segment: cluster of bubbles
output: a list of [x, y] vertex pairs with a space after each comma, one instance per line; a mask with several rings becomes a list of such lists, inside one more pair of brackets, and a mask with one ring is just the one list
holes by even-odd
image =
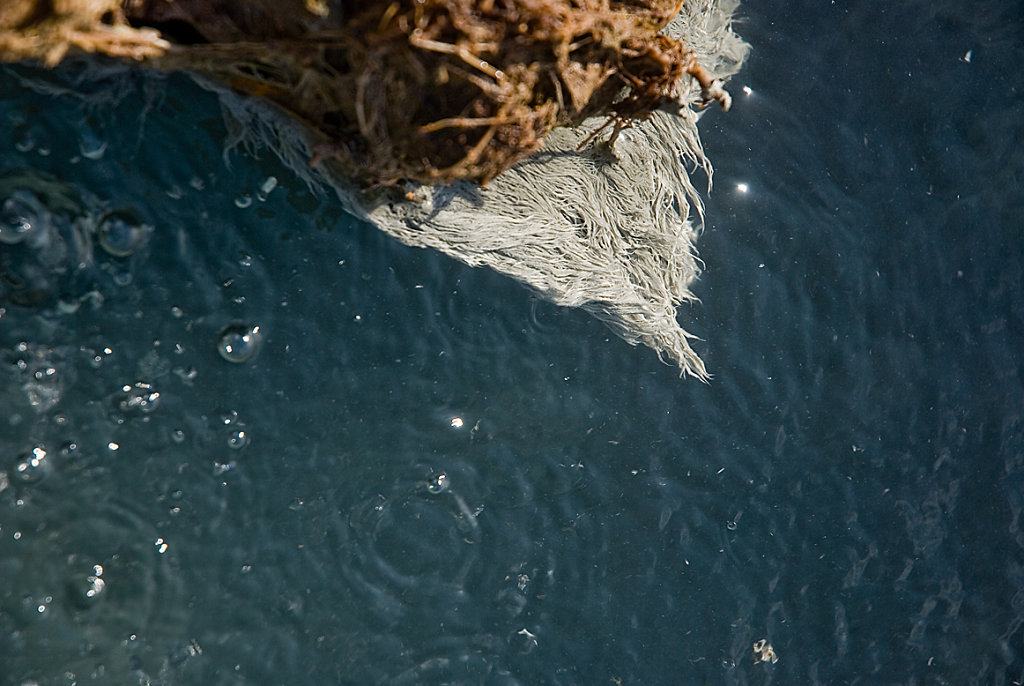
[[[256, 194], [256, 198], [261, 202], [265, 202], [270, 194], [278, 185], [278, 179], [274, 176], [268, 176], [261, 185]], [[240, 209], [245, 209], [253, 205], [253, 198], [251, 194], [247, 192], [241, 192], [235, 199], [233, 204]]]
[[113, 400], [116, 409], [124, 417], [136, 416], [149, 414], [156, 410], [160, 402], [160, 393], [154, 389], [150, 383], [137, 382], [133, 385], [126, 384], [122, 386], [119, 392], [114, 395]]
[[60, 402], [68, 381], [68, 370], [56, 361], [59, 356], [55, 350], [46, 346], [32, 345], [24, 341], [15, 346], [14, 367], [17, 371], [17, 378], [20, 386], [33, 409], [39, 413], [47, 412]]
[[106, 582], [103, 577], [104, 569], [101, 564], [94, 564], [86, 575], [75, 575], [68, 583], [68, 594], [74, 606], [81, 610], [86, 610], [93, 606], [100, 598], [106, 588]]
[[[77, 658], [104, 677], [102, 659], [111, 667], [107, 631], [134, 623], [141, 625], [116, 633], [117, 642], [128, 651], [142, 656], [145, 623], [156, 616], [154, 636], [179, 626], [165, 617], [180, 615], [156, 601], [184, 597], [173, 592], [172, 565], [158, 560], [174, 557], [174, 547], [141, 515], [88, 494], [103, 492], [111, 465], [127, 464], [141, 451], [146, 460], [214, 453], [225, 463], [244, 454], [252, 433], [236, 413], [202, 412], [209, 407], [187, 407], [189, 398], [176, 395], [209, 365], [240, 377], [253, 371], [244, 367], [258, 357], [266, 336], [260, 320], [231, 321], [188, 311], [216, 286], [215, 279], [198, 279], [196, 292], [184, 293], [173, 319], [155, 315], [175, 289], [164, 285], [165, 267], [193, 267], [193, 254], [205, 261], [205, 252], [173, 253], [178, 230], [148, 203], [113, 199], [122, 189], [92, 189], [27, 167], [0, 172], [0, 320], [0, 328], [11, 325], [9, 341], [28, 340], [0, 354], [0, 401], [9, 452], [0, 463], [0, 505], [21, 508], [19, 517], [4, 515], [1, 559], [18, 565], [4, 565], [6, 592], [0, 594], [0, 621], [12, 606], [24, 607], [30, 616], [10, 642], [25, 641], [24, 658], [46, 654], [65, 683], [74, 683]], [[77, 150], [83, 160], [101, 160], [108, 151], [108, 142], [83, 124]], [[25, 136], [16, 146], [22, 154], [34, 149], [40, 156], [74, 154], [67, 146], [42, 147], [39, 137]], [[271, 176], [239, 199], [241, 203], [265, 202], [278, 184]], [[171, 344], [152, 351], [152, 360], [135, 356], [149, 334]], [[0, 675], [25, 678], [7, 653], [0, 662]], [[35, 516], [35, 507], [43, 518], [38, 532], [17, 522]], [[141, 678], [143, 658], [132, 656], [131, 671]], [[146, 265], [151, 254], [174, 264]], [[116, 356], [105, 344], [118, 348], [118, 331], [126, 333]], [[189, 185], [201, 191], [203, 181], [195, 177]], [[42, 665], [36, 679], [48, 684]], [[116, 674], [98, 680], [124, 682]], [[193, 640], [192, 655], [201, 652]], [[56, 502], [58, 511], [43, 509]], [[183, 360], [182, 369], [169, 360]], [[140, 288], [123, 288], [134, 281]]]
[[53, 274], [69, 265], [68, 256], [80, 242], [74, 238], [78, 228], [65, 214], [51, 211], [38, 194], [24, 187], [5, 192], [0, 183], [0, 242], [6, 247], [0, 258], [0, 297], [22, 306], [36, 306], [49, 300], [53, 290]]
[[240, 421], [236, 411], [232, 410], [221, 415], [221, 422], [228, 430], [226, 442], [228, 447], [234, 450], [239, 450], [247, 446], [250, 441], [250, 435], [246, 430], [244, 422]]
[[54, 449], [43, 444], [37, 444], [17, 455], [10, 464], [6, 471], [0, 471], [0, 492], [10, 485], [21, 486], [30, 486], [38, 483], [55, 471], [54, 461], [61, 462], [66, 461], [75, 457], [79, 449], [78, 443], [71, 441], [65, 443]]
[[50, 469], [50, 463], [46, 449], [41, 446], [35, 446], [28, 452], [18, 456], [11, 471], [13, 480], [18, 483], [31, 484], [40, 481]]
[[154, 227], [148, 224], [132, 209], [105, 209], [99, 200], [82, 193], [71, 185], [30, 170], [14, 170], [0, 174], [0, 248], [0, 300], [27, 307], [44, 307], [57, 297], [64, 311], [75, 311], [75, 304], [97, 290], [104, 281], [112, 279], [115, 286], [123, 286], [131, 282], [131, 267], [122, 263], [143, 250], [154, 232]]

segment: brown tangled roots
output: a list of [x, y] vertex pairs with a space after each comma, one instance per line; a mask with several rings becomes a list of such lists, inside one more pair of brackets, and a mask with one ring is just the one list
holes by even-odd
[[728, 103], [685, 45], [659, 33], [683, 5], [680, 0], [286, 0], [6, 0], [0, 12], [0, 57], [5, 60], [35, 58], [53, 66], [70, 51], [96, 52], [158, 68], [196, 71], [245, 93], [271, 101], [310, 128], [319, 140], [311, 163], [329, 160], [345, 175], [364, 185], [391, 184], [404, 179], [433, 184], [462, 179], [485, 183], [540, 148], [545, 135], [555, 126], [574, 124], [589, 116], [605, 115], [616, 130], [678, 100], [693, 75], [708, 97]]

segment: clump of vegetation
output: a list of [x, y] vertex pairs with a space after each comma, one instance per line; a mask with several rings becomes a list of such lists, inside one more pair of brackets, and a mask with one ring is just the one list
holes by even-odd
[[546, 134], [555, 126], [575, 124], [590, 116], [606, 116], [613, 133], [663, 107], [679, 107], [691, 77], [698, 81], [707, 100], [715, 99], [728, 107], [728, 98], [682, 42], [659, 33], [683, 6], [680, 0], [150, 0], [7, 0], [0, 10], [0, 55], [4, 60], [37, 59], [52, 67], [70, 52], [95, 52], [157, 68], [199, 72], [245, 93], [271, 101], [308, 127], [318, 139], [311, 164], [332, 163], [345, 175], [366, 186], [393, 184], [405, 179], [434, 185], [460, 179], [484, 183], [539, 150]]

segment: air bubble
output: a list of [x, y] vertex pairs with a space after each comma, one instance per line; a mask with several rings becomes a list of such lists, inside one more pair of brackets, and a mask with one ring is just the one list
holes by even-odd
[[47, 458], [47, 452], [44, 448], [37, 446], [27, 453], [20, 455], [12, 470], [12, 478], [16, 481], [25, 484], [35, 483], [41, 480], [49, 470], [49, 462]]
[[262, 184], [257, 194], [257, 198], [262, 202], [266, 200], [269, 195], [276, 187], [278, 183], [277, 177], [269, 176]]
[[254, 359], [262, 344], [263, 338], [260, 326], [251, 326], [239, 323], [234, 323], [223, 330], [218, 341], [217, 349], [222, 358], [229, 362], [236, 363], [244, 363]]
[[434, 477], [428, 482], [427, 487], [428, 492], [432, 494], [440, 494], [448, 490], [449, 486], [449, 479], [445, 473], [440, 473]]
[[22, 153], [26, 153], [32, 150], [36, 145], [36, 141], [34, 136], [31, 132], [27, 132], [22, 138], [15, 142], [14, 146], [17, 151]]
[[39, 222], [40, 218], [45, 216], [46, 212], [36, 196], [28, 191], [18, 190], [5, 199], [0, 207], [0, 243], [12, 245], [22, 242], [33, 230]]
[[57, 303], [57, 309], [60, 314], [73, 314], [78, 311], [82, 303], [80, 300], [59, 299]]
[[108, 143], [100, 138], [90, 130], [84, 128], [79, 145], [79, 150], [82, 156], [90, 160], [98, 160], [102, 158], [108, 147]]
[[96, 229], [101, 247], [109, 254], [115, 257], [128, 257], [138, 250], [147, 240], [153, 229], [129, 211], [119, 210], [108, 213], [101, 218]]
[[236, 450], [242, 449], [249, 443], [250, 439], [248, 434], [246, 431], [239, 429], [230, 433], [227, 442], [229, 448]]
[[253, 201], [251, 196], [247, 193], [243, 193], [235, 198], [234, 203], [238, 208], [243, 209], [247, 208], [251, 206]]

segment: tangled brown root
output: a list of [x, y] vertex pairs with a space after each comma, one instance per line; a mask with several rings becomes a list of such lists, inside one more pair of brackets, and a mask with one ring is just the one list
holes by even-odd
[[99, 53], [115, 57], [139, 60], [163, 54], [171, 45], [151, 28], [136, 29], [129, 26], [122, 10], [120, 0], [0, 0], [0, 62], [38, 60], [48, 67], [56, 66], [69, 52]]
[[[190, 25], [204, 43], [178, 46], [159, 61], [168, 67], [197, 70], [250, 94], [271, 100], [317, 131], [320, 140], [311, 162], [330, 160], [346, 175], [365, 184], [389, 184], [405, 179], [431, 184], [463, 179], [484, 183], [539, 149], [546, 134], [555, 126], [575, 123], [590, 115], [608, 114], [617, 128], [677, 99], [688, 75], [701, 72], [692, 54], [679, 42], [658, 33], [680, 9], [679, 0], [398, 0], [387, 2], [343, 1], [325, 15], [314, 12], [307, 1], [290, 9], [288, 22], [255, 13], [219, 28], [205, 16], [188, 17], [188, 5], [209, 11], [209, 2], [176, 0], [136, 1], [132, 21], [143, 23], [175, 4], [178, 21]], [[277, 36], [267, 36], [267, 24], [283, 27]], [[307, 16], [297, 28], [295, 17]]]
[[403, 179], [432, 184], [464, 179], [484, 183], [538, 150], [553, 126], [574, 124], [589, 116], [606, 114], [616, 136], [620, 128], [678, 100], [694, 75], [708, 97], [728, 103], [683, 43], [658, 33], [682, 7], [680, 0], [207, 0], [11, 0], [0, 13], [0, 46], [5, 60], [31, 56], [52, 65], [73, 49], [137, 59], [154, 68], [197, 71], [245, 93], [271, 101], [307, 126], [319, 139], [311, 163], [332, 162], [340, 172], [364, 185], [392, 184]]

